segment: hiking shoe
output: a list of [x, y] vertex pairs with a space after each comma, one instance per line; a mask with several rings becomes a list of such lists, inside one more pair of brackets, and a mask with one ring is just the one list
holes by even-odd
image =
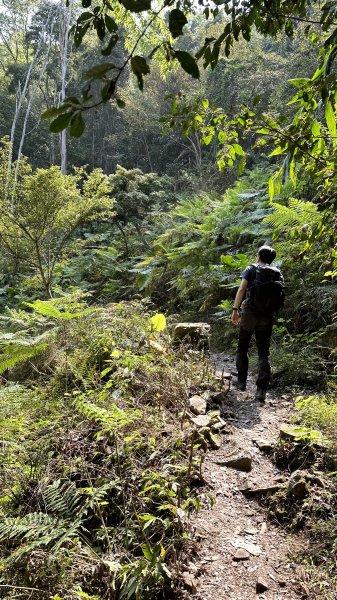
[[240, 391], [246, 391], [246, 383], [245, 381], [241, 381], [237, 380], [236, 385], [236, 386], [239, 392]]
[[237, 378], [239, 377], [233, 377], [232, 381], [236, 388], [240, 392], [245, 392], [246, 390], [246, 382], [241, 380]]
[[255, 395], [255, 400], [263, 402], [265, 402], [266, 398], [266, 390], [261, 388], [257, 387]]

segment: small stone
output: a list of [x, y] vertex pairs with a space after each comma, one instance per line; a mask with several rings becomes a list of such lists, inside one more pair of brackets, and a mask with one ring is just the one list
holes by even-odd
[[287, 424], [282, 423], [280, 427], [280, 438], [285, 440], [296, 441], [298, 438], [298, 433], [297, 428], [293, 426], [293, 427], [288, 424]]
[[190, 398], [188, 402], [190, 410], [196, 415], [205, 415], [206, 413], [206, 405], [207, 407], [206, 399], [198, 395], [195, 395]]
[[217, 420], [220, 419], [220, 409], [215, 409], [217, 410], [211, 410], [207, 412], [208, 416], [210, 416], [212, 420], [215, 419]]
[[254, 440], [259, 449], [264, 452], [269, 453], [274, 449], [274, 445], [271, 441], [264, 439], [256, 439], [258, 440]]
[[305, 476], [306, 478], [306, 472], [298, 470], [291, 474], [288, 481], [288, 494], [294, 496], [299, 499], [303, 499], [307, 495], [308, 491]]
[[246, 527], [244, 530], [245, 533], [249, 535], [254, 536], [258, 533], [258, 531], [256, 527]]
[[221, 446], [221, 436], [216, 434], [212, 433], [210, 428], [208, 427], [203, 427], [199, 429], [199, 434], [203, 436], [204, 439], [208, 442], [210, 447], [215, 450], [219, 449]]
[[252, 468], [252, 459], [250, 455], [244, 455], [234, 458], [230, 459], [221, 463], [225, 466], [241, 471], [246, 472], [250, 472]]
[[198, 427], [207, 427], [209, 426], [211, 422], [211, 418], [207, 415], [201, 415], [191, 418], [191, 421]]
[[269, 589], [269, 585], [267, 583], [264, 578], [259, 576], [256, 583], [256, 592], [258, 593], [262, 593], [268, 590]]
[[268, 529], [267, 524], [266, 522], [263, 522], [261, 526], [260, 533], [260, 535], [262, 535], [266, 533]]
[[269, 483], [255, 487], [251, 485], [247, 485], [246, 487], [242, 486], [240, 489], [243, 493], [247, 495], [262, 496], [276, 493], [278, 491], [284, 487], [284, 484], [276, 483]]
[[215, 434], [210, 432], [209, 439], [210, 445], [212, 449], [217, 450], [221, 448], [221, 439], [220, 435]]
[[242, 561], [249, 560], [250, 558], [250, 553], [246, 550], [242, 548], [237, 548], [237, 549], [233, 557], [233, 560], [237, 562]]
[[183, 572], [182, 574], [182, 578], [184, 585], [184, 587], [192, 593], [192, 595], [196, 594], [197, 590], [196, 583], [194, 576], [191, 573], [187, 572]]
[[227, 395], [225, 392], [219, 391], [209, 391], [208, 396], [208, 402], [217, 404], [221, 404], [222, 402], [226, 400]]
[[227, 379], [231, 380], [232, 376], [233, 375], [229, 372], [223, 372], [222, 371], [221, 376], [223, 379]]
[[251, 543], [246, 541], [242, 542], [240, 541], [238, 544], [238, 548], [242, 549], [246, 551], [250, 554], [254, 556], [259, 556], [261, 553], [261, 547], [256, 544]]

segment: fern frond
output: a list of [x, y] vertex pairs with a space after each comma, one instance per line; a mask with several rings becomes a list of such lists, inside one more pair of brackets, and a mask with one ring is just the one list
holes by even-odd
[[79, 412], [85, 416], [89, 420], [93, 421], [98, 424], [105, 427], [109, 431], [114, 431], [118, 428], [128, 425], [136, 419], [140, 417], [141, 413], [139, 410], [122, 410], [116, 404], [111, 404], [108, 410], [95, 404], [92, 402], [82, 397], [78, 397], [74, 401], [75, 406]]
[[272, 226], [276, 233], [280, 233], [293, 227], [298, 226], [303, 227], [307, 225], [311, 226], [318, 222], [321, 217], [318, 212], [317, 206], [310, 202], [305, 202], [294, 198], [290, 198], [287, 206], [276, 203], [272, 203], [273, 212], [264, 219], [264, 223]]
[[36, 346], [30, 346], [17, 345], [7, 346], [2, 354], [0, 354], [0, 374], [1, 374], [8, 369], [10, 369], [20, 362], [32, 358], [46, 349], [48, 343], [43, 343]]
[[24, 303], [31, 308], [36, 312], [44, 316], [53, 318], [59, 320], [70, 320], [76, 318], [80, 318], [86, 315], [91, 314], [97, 310], [96, 308], [91, 308], [83, 309], [77, 312], [70, 312], [65, 310], [61, 310], [55, 305], [55, 301], [51, 300], [47, 301], [37, 300], [32, 303]]
[[47, 487], [43, 495], [43, 498], [47, 511], [66, 518], [71, 518], [76, 514], [81, 502], [81, 496], [74, 484], [70, 484], [64, 483], [62, 486], [60, 480], [57, 480]]

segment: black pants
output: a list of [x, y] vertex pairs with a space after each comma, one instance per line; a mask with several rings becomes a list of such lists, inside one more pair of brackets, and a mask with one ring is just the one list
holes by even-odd
[[236, 365], [238, 373], [238, 378], [239, 382], [246, 382], [248, 371], [248, 353], [249, 345], [254, 332], [258, 351], [258, 375], [256, 385], [262, 389], [267, 389], [270, 379], [271, 370], [270, 363], [270, 357], [269, 352], [271, 339], [273, 320], [273, 316], [260, 315], [255, 313], [247, 307], [244, 307], [241, 314], [239, 337], [236, 359]]

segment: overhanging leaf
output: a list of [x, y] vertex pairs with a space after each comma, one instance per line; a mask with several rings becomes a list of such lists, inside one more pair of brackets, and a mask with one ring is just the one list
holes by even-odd
[[169, 17], [169, 29], [171, 34], [173, 38], [176, 38], [183, 34], [183, 28], [187, 23], [187, 19], [183, 12], [176, 8], [170, 12]]
[[85, 129], [85, 123], [81, 112], [79, 112], [75, 114], [71, 120], [70, 131], [69, 131], [71, 136], [73, 137], [80, 138], [83, 133]]
[[112, 63], [103, 63], [105, 64], [96, 65], [90, 69], [85, 73], [84, 78], [88, 80], [91, 79], [99, 79], [103, 77], [107, 72], [115, 67], [116, 66]]
[[151, 6], [151, 0], [120, 0], [121, 4], [128, 10], [132, 12], [137, 13], [148, 10], [150, 10]]
[[54, 133], [58, 133], [64, 130], [68, 126], [73, 115], [73, 113], [72, 112], [68, 112], [58, 116], [50, 125], [50, 131]]
[[175, 50], [174, 55], [179, 62], [182, 68], [190, 75], [194, 78], [199, 79], [200, 75], [199, 69], [197, 63], [195, 59], [192, 55], [185, 51]]
[[149, 74], [150, 70], [149, 66], [147, 63], [144, 57], [136, 55], [136, 56], [132, 57], [131, 60], [131, 68], [133, 72], [136, 76], [138, 81], [138, 85], [139, 89], [143, 90], [143, 75]]
[[336, 137], [337, 132], [336, 129], [336, 120], [333, 108], [330, 102], [331, 101], [327, 101], [325, 109], [325, 116], [327, 125], [330, 133], [332, 137]]

